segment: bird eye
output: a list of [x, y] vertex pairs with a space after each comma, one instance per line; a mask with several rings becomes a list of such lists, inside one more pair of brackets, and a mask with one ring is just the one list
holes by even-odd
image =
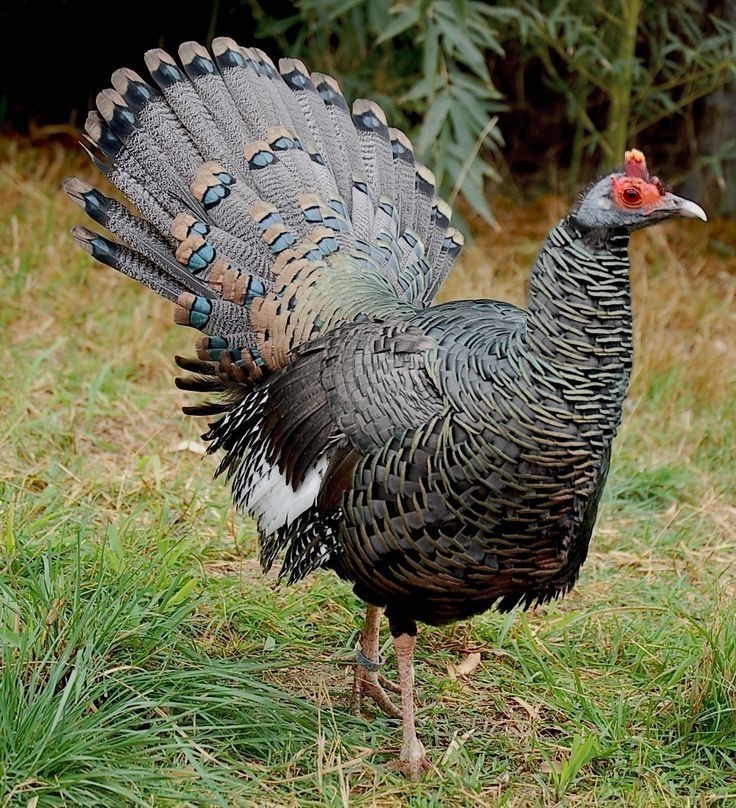
[[628, 187], [623, 190], [622, 195], [622, 199], [625, 205], [630, 206], [636, 206], [642, 204], [642, 195], [640, 189], [633, 187]]

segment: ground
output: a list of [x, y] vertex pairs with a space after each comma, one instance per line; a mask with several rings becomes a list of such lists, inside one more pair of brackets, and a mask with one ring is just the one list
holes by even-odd
[[[350, 589], [326, 572], [290, 589], [259, 573], [252, 525], [233, 513], [224, 483], [210, 480], [216, 459], [202, 456], [201, 423], [179, 412], [192, 398], [173, 387], [173, 354], [190, 352], [195, 333], [172, 325], [172, 308], [74, 248], [68, 229], [84, 217], [58, 190], [62, 177], [89, 169], [63, 145], [36, 147], [10, 140], [0, 142], [0, 275], [3, 381], [0, 392], [0, 779], [1, 805], [351, 805], [355, 806], [726, 805], [736, 798], [736, 519], [734, 446], [736, 341], [736, 224], [732, 221], [676, 222], [635, 235], [632, 244], [636, 350], [633, 381], [591, 552], [578, 585], [566, 599], [527, 614], [489, 614], [442, 629], [421, 627], [417, 664], [418, 726], [433, 767], [419, 784], [407, 784], [392, 765], [401, 740], [398, 724], [379, 716], [359, 721], [348, 714], [350, 662], [362, 612]], [[548, 196], [529, 203], [495, 199], [500, 231], [478, 235], [444, 288], [442, 298], [493, 297], [523, 304], [527, 273], [546, 231], [566, 210], [562, 199]]]

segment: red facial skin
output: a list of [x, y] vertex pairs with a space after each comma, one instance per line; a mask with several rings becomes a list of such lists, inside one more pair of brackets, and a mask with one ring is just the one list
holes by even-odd
[[626, 152], [624, 166], [625, 174], [612, 180], [614, 205], [622, 210], [642, 209], [645, 213], [658, 207], [666, 193], [658, 177], [650, 177], [643, 153], [635, 149]]

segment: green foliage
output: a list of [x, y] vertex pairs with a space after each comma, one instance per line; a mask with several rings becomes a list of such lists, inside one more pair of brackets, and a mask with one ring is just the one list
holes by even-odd
[[626, 147], [649, 128], [666, 118], [675, 118], [687, 114], [694, 102], [736, 77], [736, 20], [728, 21], [708, 14], [698, 0], [680, 0], [664, 4], [627, 0], [618, 0], [613, 5], [593, 2], [571, 4], [566, 0], [527, 0], [520, 5], [516, 19], [524, 59], [537, 58], [543, 67], [545, 84], [565, 101], [566, 115], [574, 130], [570, 180], [576, 183], [583, 154], [594, 155], [607, 166], [620, 161]]
[[[0, 558], [0, 788], [5, 804], [26, 804], [33, 796], [45, 805], [100, 805], [143, 804], [150, 797], [198, 800], [239, 787], [234, 761], [242, 775], [248, 771], [244, 760], [265, 761], [273, 754], [293, 754], [299, 746], [308, 744], [315, 717], [312, 707], [263, 683], [263, 665], [244, 659], [212, 661], [187, 636], [202, 598], [193, 591], [201, 585], [191, 574], [191, 545], [166, 554], [146, 552], [143, 532], [126, 531], [119, 541], [139, 544], [122, 571], [115, 568], [88, 525], [52, 533], [47, 542], [40, 542], [21, 530], [11, 551]], [[20, 496], [17, 505], [23, 511], [29, 498]], [[217, 759], [206, 751], [217, 747]], [[1, 494], [12, 494], [9, 486]]]
[[[663, 120], [672, 119], [672, 129], [684, 134], [692, 119], [693, 103], [736, 77], [736, 21], [709, 14], [697, 0], [679, 0], [663, 4], [629, 0], [574, 2], [567, 0], [524, 0], [520, 3], [443, 0], [400, 2], [385, 0], [300, 0], [290, 15], [276, 19], [270, 6], [250, 0], [248, 6], [260, 20], [259, 34], [275, 39], [283, 52], [299, 55], [312, 67], [339, 75], [349, 96], [373, 97], [384, 107], [391, 122], [411, 133], [419, 156], [435, 170], [442, 194], [452, 202], [458, 194], [488, 222], [494, 221], [485, 194], [485, 181], [500, 179], [497, 170], [509, 113], [526, 103], [522, 92], [503, 98], [494, 85], [493, 62], [513, 64], [510, 87], [542, 83], [549, 91], [533, 117], [541, 121], [559, 116], [566, 119], [572, 142], [568, 179], [571, 192], [578, 183], [584, 162], [596, 169], [620, 163], [624, 150]], [[733, 147], [725, 143], [713, 168], [718, 177]], [[683, 146], [673, 138], [670, 151]]]

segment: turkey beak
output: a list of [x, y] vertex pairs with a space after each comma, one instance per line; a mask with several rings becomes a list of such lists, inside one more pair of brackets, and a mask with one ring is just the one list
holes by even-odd
[[697, 204], [687, 199], [668, 193], [661, 200], [662, 204], [656, 207], [653, 213], [661, 213], [670, 216], [679, 216], [687, 218], [695, 218], [707, 221], [707, 216], [704, 210]]

